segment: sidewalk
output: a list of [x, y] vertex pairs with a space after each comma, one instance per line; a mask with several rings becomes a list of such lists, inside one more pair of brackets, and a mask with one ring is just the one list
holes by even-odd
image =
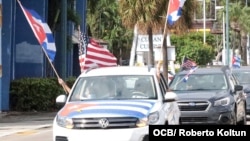
[[57, 112], [1, 112], [0, 115], [0, 137], [9, 135], [21, 132], [24, 132], [29, 130], [33, 130], [41, 128], [47, 128], [52, 127], [53, 121], [54, 118]]

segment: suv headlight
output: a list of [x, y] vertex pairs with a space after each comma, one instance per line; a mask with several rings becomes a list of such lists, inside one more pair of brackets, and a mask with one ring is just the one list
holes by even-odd
[[159, 119], [159, 112], [158, 111], [150, 114], [148, 114], [150, 115], [146, 118], [139, 119], [136, 124], [137, 127], [142, 127], [147, 126], [147, 125], [156, 123]]
[[74, 127], [73, 122], [74, 121], [70, 118], [64, 117], [58, 115], [56, 121], [58, 125], [65, 128], [72, 129]]
[[217, 100], [214, 102], [214, 106], [225, 106], [229, 105], [230, 101], [230, 98], [228, 97], [224, 98], [219, 100]]
[[159, 119], [159, 112], [157, 111], [153, 113], [151, 113], [148, 117], [148, 122], [149, 124], [153, 124], [157, 122]]

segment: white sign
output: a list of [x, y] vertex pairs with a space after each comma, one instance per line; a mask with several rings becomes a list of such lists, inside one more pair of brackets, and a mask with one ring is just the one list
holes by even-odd
[[[138, 35], [137, 45], [136, 47], [136, 51], [149, 51], [149, 46], [148, 35]], [[163, 35], [159, 34], [161, 35], [153, 35], [153, 48], [155, 51], [155, 48], [161, 48], [163, 40]], [[168, 39], [167, 42], [168, 46], [170, 46], [170, 39], [168, 35], [167, 38]]]

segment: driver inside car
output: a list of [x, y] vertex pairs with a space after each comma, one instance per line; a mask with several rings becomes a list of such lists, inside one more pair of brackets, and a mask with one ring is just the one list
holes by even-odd
[[149, 84], [150, 84], [150, 81], [146, 81], [148, 80], [141, 78], [137, 80], [134, 87], [134, 92], [133, 90], [132, 96], [133, 98], [148, 97], [147, 93], [148, 93], [150, 88], [151, 88]]

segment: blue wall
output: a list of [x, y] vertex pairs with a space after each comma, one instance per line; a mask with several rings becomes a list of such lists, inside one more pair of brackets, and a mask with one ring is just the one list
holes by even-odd
[[13, 1], [15, 0], [3, 0], [2, 3], [2, 27], [2, 31], [1, 35], [2, 41], [1, 48], [2, 54], [1, 59], [2, 57], [2, 71], [0, 95], [0, 111], [8, 111], [9, 109], [9, 87], [10, 79], [12, 78], [11, 67], [11, 58], [13, 42], [13, 35], [12, 37], [14, 30], [13, 32], [14, 26], [13, 28], [14, 14], [14, 6]]
[[[2, 22], [3, 20], [2, 29], [0, 47], [1, 48], [0, 61], [0, 66], [2, 62], [2, 77], [0, 77], [0, 111], [9, 111], [9, 94], [10, 82], [13, 80], [26, 77], [47, 77], [48, 72], [47, 67], [50, 64], [46, 64], [47, 61], [36, 38], [35, 37], [19, 5], [16, 0], [0, 0], [0, 5], [2, 2]], [[80, 70], [78, 60], [78, 50], [75, 46], [72, 50], [67, 50], [67, 54], [56, 54], [56, 58], [67, 58], [66, 71], [66, 76], [77, 76], [80, 74]], [[47, 22], [48, 0], [20, 0], [20, 1], [24, 7], [35, 10]], [[83, 20], [81, 26], [84, 33], [86, 29], [85, 19], [86, 15], [86, 4], [87, 0], [76, 0], [76, 9]], [[58, 45], [61, 41], [60, 34], [61, 31], [58, 31], [55, 35], [56, 42], [57, 52], [60, 52], [60, 46]], [[56, 68], [59, 72], [63, 72], [60, 68], [60, 62], [55, 59], [54, 63]], [[72, 27], [68, 27], [68, 29], [73, 29]], [[68, 26], [72, 26], [72, 24], [68, 24]], [[49, 72], [53, 72], [52, 68]], [[68, 31], [66, 32], [73, 33]]]
[[[16, 37], [14, 50], [13, 55], [15, 56], [14, 65], [15, 67], [14, 72], [15, 79], [17, 79], [25, 77], [43, 77], [45, 73], [44, 72], [44, 63], [45, 59], [42, 49], [34, 35], [34, 34], [25, 17], [18, 3], [17, 2], [16, 9], [16, 17], [15, 21], [16, 25], [15, 32], [15, 37]], [[45, 16], [46, 18], [45, 12], [46, 0], [38, 0], [34, 1], [26, 0], [22, 0], [21, 2], [23, 6], [24, 7], [28, 9], [32, 9], [34, 10], [46, 21]]]

